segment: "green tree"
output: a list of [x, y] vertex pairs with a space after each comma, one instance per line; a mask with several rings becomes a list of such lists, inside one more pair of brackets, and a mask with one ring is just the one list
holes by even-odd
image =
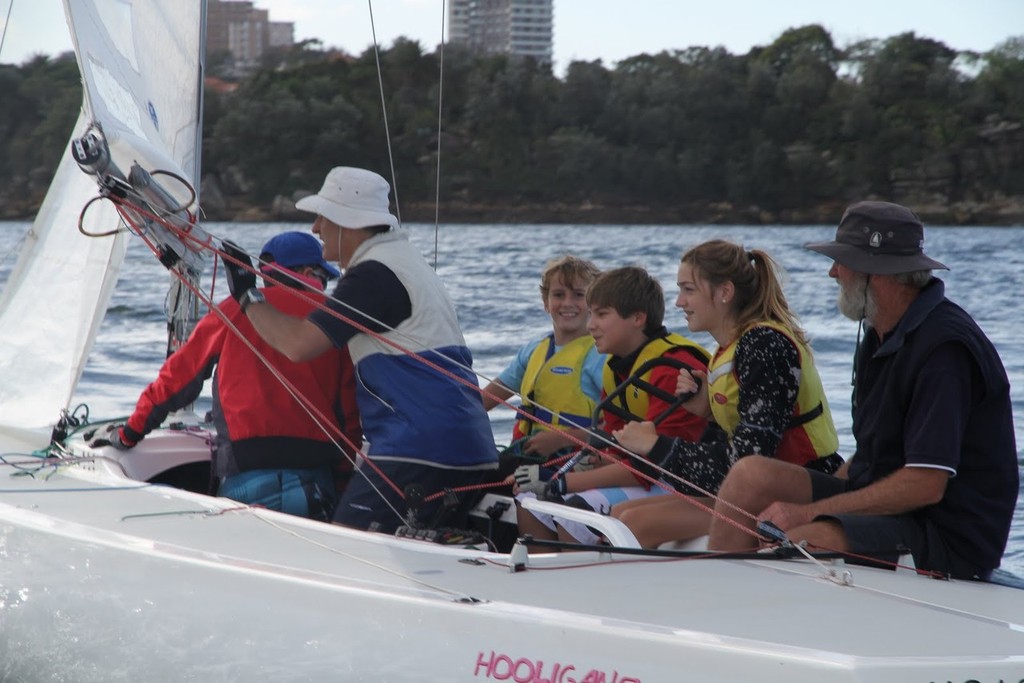
[[82, 93], [76, 60], [70, 52], [53, 59], [39, 54], [13, 71], [8, 67], [0, 68], [4, 96], [0, 112], [0, 130], [4, 133], [0, 141], [0, 174], [7, 202], [16, 208], [15, 213], [30, 214], [43, 197], [58, 163], [66, 151], [68, 138], [81, 109]]
[[877, 53], [865, 59], [860, 85], [868, 105], [874, 112], [874, 134], [861, 135], [859, 144], [866, 159], [873, 160], [866, 170], [872, 190], [884, 196], [892, 194], [894, 170], [920, 168], [923, 163], [935, 154], [949, 155], [957, 153], [963, 128], [957, 105], [963, 98], [962, 75], [953, 67], [957, 52], [936, 41], [918, 37], [912, 32], [899, 35], [884, 41]]
[[[429, 202], [439, 188], [441, 201], [493, 204], [590, 202], [613, 206], [645, 205], [665, 215], [699, 215], [699, 206], [733, 207], [735, 216], [756, 215], [755, 209], [789, 217], [867, 196], [940, 203], [1018, 194], [1024, 185], [1024, 38], [1011, 39], [986, 54], [962, 53], [912, 33], [838, 47], [820, 25], [789, 29], [770, 44], [736, 56], [722, 48], [696, 47], [632, 56], [607, 69], [599, 61], [571, 63], [563, 80], [553, 76], [549, 66], [529, 59], [474, 55], [458, 45], [440, 46], [428, 54], [419, 43], [405, 39], [355, 56], [323, 50], [318, 41], [303, 43], [241, 79], [233, 92], [216, 83], [207, 91], [204, 118], [204, 169], [229, 196], [268, 208], [272, 197], [317, 188], [330, 167], [342, 164], [367, 167], [393, 180], [402, 204]], [[74, 58], [37, 58], [16, 67], [0, 65], [0, 203], [8, 214], [34, 209], [60, 157], [80, 107], [81, 93]]]

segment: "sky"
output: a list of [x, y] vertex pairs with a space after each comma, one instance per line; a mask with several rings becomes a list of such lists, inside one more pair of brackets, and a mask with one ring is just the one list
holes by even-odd
[[[885, 38], [909, 31], [939, 41], [956, 50], [987, 51], [1012, 36], [1024, 35], [1024, 0], [772, 0], [555, 0], [554, 51], [555, 73], [561, 75], [571, 60], [600, 60], [609, 68], [621, 59], [643, 53], [699, 46], [723, 46], [733, 54], [744, 54], [753, 46], [771, 44], [784, 30], [817, 22], [825, 27], [839, 46], [865, 38]], [[399, 35], [419, 41], [428, 52], [441, 42], [446, 0], [255, 0], [255, 7], [269, 10], [271, 20], [295, 22], [295, 39], [319, 38], [326, 47], [339, 47], [357, 55], [373, 43], [374, 32], [378, 44], [387, 47]], [[8, 29], [0, 53], [0, 63], [21, 63], [36, 53], [55, 55], [71, 48], [60, 0], [0, 0], [0, 19]]]

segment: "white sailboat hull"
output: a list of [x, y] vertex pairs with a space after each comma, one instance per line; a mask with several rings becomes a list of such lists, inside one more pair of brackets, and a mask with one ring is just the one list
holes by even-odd
[[100, 463], [16, 476], [5, 467], [0, 479], [0, 680], [141, 680], [440, 680], [607, 681], [1018, 681], [1024, 678], [1024, 591], [982, 583], [931, 580], [911, 573], [852, 567], [853, 586], [827, 581], [821, 568], [807, 561], [638, 559], [585, 553], [531, 556], [526, 571], [510, 572], [508, 555], [431, 544], [341, 528], [166, 487], [141, 484]]
[[[927, 579], [912, 573], [852, 568], [852, 585], [827, 580], [828, 568], [809, 561], [642, 558], [584, 552], [515, 557], [473, 548], [457, 548], [345, 529], [176, 489], [140, 483], [171, 469], [185, 469], [209, 460], [208, 435], [199, 430], [156, 431], [130, 452], [91, 451], [78, 442], [77, 458], [45, 462], [28, 453], [48, 446], [51, 426], [70, 399], [108, 299], [125, 245], [106, 242], [99, 258], [82, 258], [72, 236], [75, 220], [91, 193], [66, 160], [33, 232], [44, 249], [27, 249], [0, 304], [0, 331], [19, 330], [18, 342], [1, 347], [0, 504], [0, 681], [371, 681], [515, 681], [521, 683], [650, 683], [654, 681], [780, 681], [967, 682], [1024, 681], [1024, 591], [987, 584]], [[149, 171], [162, 170], [198, 184], [204, 2], [64, 1], [87, 94], [83, 120], [99, 124], [121, 169], [140, 157]], [[59, 309], [36, 283], [58, 282], [76, 297]], [[94, 288], [70, 287], [53, 273], [74, 270]], [[44, 344], [55, 325], [63, 334], [60, 345]], [[83, 309], [76, 327], [64, 320], [63, 313]]]

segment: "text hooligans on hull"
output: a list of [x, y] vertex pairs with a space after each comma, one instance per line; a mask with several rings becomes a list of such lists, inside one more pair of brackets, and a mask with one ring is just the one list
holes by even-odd
[[595, 669], [586, 670], [578, 669], [575, 665], [558, 662], [548, 664], [541, 660], [526, 658], [513, 658], [505, 654], [492, 651], [489, 653], [479, 652], [474, 671], [474, 677], [495, 680], [510, 680], [516, 683], [642, 683], [641, 679], [620, 674], [616, 671], [607, 672]]

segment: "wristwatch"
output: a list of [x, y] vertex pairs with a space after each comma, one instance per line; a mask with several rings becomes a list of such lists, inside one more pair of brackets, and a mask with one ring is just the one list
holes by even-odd
[[264, 294], [258, 288], [250, 288], [243, 293], [239, 300], [240, 307], [243, 313], [245, 313], [250, 305], [256, 303], [265, 303], [266, 300]]

